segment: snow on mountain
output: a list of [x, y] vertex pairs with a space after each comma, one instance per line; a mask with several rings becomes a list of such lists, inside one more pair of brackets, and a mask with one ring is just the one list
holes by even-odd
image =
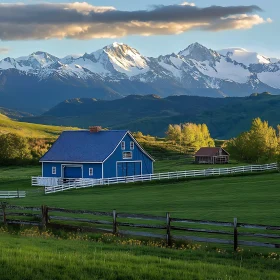
[[247, 66], [248, 66], [251, 64], [259, 64], [257, 63], [264, 64], [268, 64], [273, 62], [269, 59], [271, 58], [266, 57], [255, 52], [251, 52], [246, 50], [247, 49], [239, 48], [229, 48], [227, 49], [223, 49], [219, 51], [220, 54], [224, 56], [228, 57], [235, 61], [243, 64]]
[[213, 66], [209, 61], [204, 61], [200, 62], [192, 59], [192, 61], [198, 70], [205, 75], [213, 78], [231, 81], [238, 83], [247, 83], [250, 77], [250, 71], [246, 68], [240, 64], [236, 65], [232, 63], [227, 61], [225, 57], [221, 57], [218, 61], [217, 60]]
[[161, 56], [158, 58], [158, 62], [160, 66], [168, 71], [172, 74], [177, 78], [181, 79], [182, 77], [182, 66], [184, 63], [184, 61], [177, 55], [173, 54], [169, 56]]
[[280, 88], [280, 71], [275, 71], [277, 72], [263, 72], [258, 74], [258, 78], [264, 83], [274, 88]]
[[207, 48], [204, 46], [198, 43], [194, 43], [189, 46], [184, 50], [179, 52], [178, 55], [186, 58], [191, 59], [198, 61], [208, 61], [213, 62], [217, 60], [220, 56], [217, 52]]
[[0, 70], [15, 69], [22, 71], [27, 71], [32, 70], [34, 69], [30, 66], [28, 66], [23, 63], [19, 62], [16, 59], [8, 57], [0, 61]]
[[156, 87], [166, 85], [167, 88], [177, 87], [185, 90], [190, 89], [220, 89], [222, 95], [227, 95], [234, 96], [236, 90], [241, 91], [235, 94], [249, 94], [259, 88], [270, 90], [270, 87], [280, 90], [280, 64], [279, 60], [266, 57], [254, 52], [250, 52], [244, 49], [238, 48], [231, 48], [217, 51], [209, 49], [198, 43], [192, 44], [177, 54], [165, 55], [159, 56], [158, 58], [146, 57], [142, 55], [135, 49], [123, 43], [114, 43], [92, 53], [81, 55], [70, 55], [63, 58], [59, 58], [45, 52], [35, 52], [28, 56], [15, 59], [11, 58], [6, 58], [0, 61], [0, 72], [10, 69], [15, 69], [24, 74], [30, 74], [38, 78], [40, 81], [55, 78], [71, 84], [73, 78], [91, 83], [91, 81], [113, 82], [128, 81], [132, 83], [136, 81], [147, 84], [152, 83], [159, 83]]
[[37, 51], [39, 52], [35, 52], [28, 56], [24, 57], [20, 57], [15, 60], [22, 65], [27, 66], [25, 67], [30, 67], [34, 69], [39, 69], [43, 67], [45, 67], [59, 60], [59, 58], [45, 52]]

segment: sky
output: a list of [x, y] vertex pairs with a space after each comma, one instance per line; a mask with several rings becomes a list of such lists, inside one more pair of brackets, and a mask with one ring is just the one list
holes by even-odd
[[184, 1], [162, 0], [90, 0], [86, 2], [73, 2], [64, 0], [56, 1], [29, 0], [13, 1], [0, 2], [0, 59], [7, 57], [18, 57], [28, 55], [36, 51], [44, 51], [56, 56], [61, 57], [71, 54], [79, 54], [90, 53], [114, 42], [122, 42], [135, 48], [142, 54], [146, 56], [157, 56], [166, 54], [175, 53], [186, 48], [189, 44], [197, 42], [215, 50], [232, 47], [239, 47], [258, 52], [266, 56], [280, 58], [280, 38], [279, 34], [280, 20], [278, 15], [280, 7], [280, 0], [198, 0]]

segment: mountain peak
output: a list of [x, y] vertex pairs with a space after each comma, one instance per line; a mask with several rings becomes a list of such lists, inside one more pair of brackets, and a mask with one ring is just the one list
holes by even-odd
[[193, 53], [194, 52], [201, 51], [199, 52], [203, 51], [208, 50], [206, 47], [197, 42], [196, 42], [192, 44], [191, 44], [185, 49], [179, 52], [179, 55], [186, 56], [187, 56]]
[[180, 56], [184, 56], [198, 61], [215, 61], [216, 56], [217, 57], [219, 57], [219, 54], [212, 50], [207, 48], [199, 43], [197, 42], [190, 45], [185, 49], [181, 51], [178, 53]]
[[124, 43], [122, 43], [114, 42], [114, 43], [109, 46], [111, 46], [115, 48], [119, 47], [120, 46], [124, 45]]
[[135, 54], [139, 54], [139, 52], [135, 49], [131, 47], [130, 46], [123, 43], [119, 43], [115, 42], [113, 44], [105, 46], [103, 49], [106, 52], [118, 54], [122, 54], [126, 55], [129, 51]]

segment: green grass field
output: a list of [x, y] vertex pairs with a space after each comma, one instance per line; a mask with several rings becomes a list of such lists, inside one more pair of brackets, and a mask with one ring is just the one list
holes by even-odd
[[28, 123], [15, 121], [1, 114], [0, 115], [0, 134], [11, 133], [15, 133], [19, 135], [24, 137], [37, 138], [46, 138], [55, 137], [59, 136], [60, 133], [65, 130], [71, 130], [75, 129], [71, 127], [53, 126]]
[[259, 279], [268, 280], [280, 279], [280, 273], [279, 268], [280, 264], [279, 255], [274, 256], [270, 255], [245, 252], [232, 254], [223, 250], [193, 249], [180, 250], [137, 245], [122, 245], [84, 240], [60, 240], [44, 235], [44, 237], [29, 237], [30, 233], [24, 232], [20, 235], [10, 234], [0, 231], [0, 270], [1, 280], [10, 280], [81, 279], [109, 279], [113, 280], [128, 279], [159, 279], [193, 279], [197, 280], [214, 279], [230, 280], [228, 279], [253, 280]]
[[32, 187], [30, 178], [31, 176], [40, 174], [40, 167], [28, 167], [24, 168], [12, 167], [4, 167], [0, 169], [0, 190], [27, 190], [27, 197], [23, 199], [10, 199], [8, 203], [22, 205], [40, 205], [44, 204], [50, 206], [62, 207], [72, 209], [86, 209], [104, 211], [110, 211], [114, 209], [118, 211], [133, 213], [146, 213], [163, 215], [167, 212], [171, 212], [172, 217], [179, 217], [201, 219], [206, 219], [231, 221], [234, 217], [238, 218], [239, 222], [273, 224], [280, 225], [279, 188], [280, 173], [275, 173], [261, 174], [249, 176], [223, 177], [219, 178], [191, 180], [187, 181], [180, 181], [149, 183], [126, 184], [118, 185], [94, 187], [81, 190], [73, 190], [54, 194], [44, 195], [42, 187]]
[[[130, 245], [121, 245], [113, 243], [75, 240], [59, 240], [48, 236], [40, 237], [33, 237], [12, 235], [0, 229], [0, 279], [39, 279], [189, 279], [280, 279], [280, 258], [276, 248], [276, 258], [266, 255], [273, 250], [263, 250], [259, 248], [250, 248], [250, 253], [246, 247], [244, 253], [233, 253], [232, 248], [212, 245], [208, 247], [203, 246], [197, 250], [182, 250]], [[232, 221], [235, 216], [239, 222], [280, 225], [279, 190], [280, 173], [265, 173], [248, 176], [225, 177], [184, 181], [128, 184], [89, 188], [81, 190], [74, 190], [44, 196], [43, 188], [37, 187], [32, 187], [30, 177], [34, 175], [40, 175], [41, 166], [30, 167], [0, 167], [0, 190], [27, 190], [27, 197], [23, 199], [15, 199], [7, 200], [10, 204], [30, 206], [39, 206], [43, 204], [50, 206], [62, 207], [70, 209], [85, 209], [101, 211], [111, 211], [116, 208], [118, 212], [141, 213], [163, 215], [168, 211], [174, 217], [215, 220], [220, 221]], [[169, 165], [174, 171], [183, 165], [182, 169], [198, 169], [181, 159], [181, 166], [163, 161], [157, 163], [155, 171], [164, 171]]]

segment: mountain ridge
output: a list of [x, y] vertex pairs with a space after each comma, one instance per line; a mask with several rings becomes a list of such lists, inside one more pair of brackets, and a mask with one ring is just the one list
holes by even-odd
[[236, 136], [240, 133], [249, 129], [253, 118], [260, 117], [276, 127], [280, 118], [280, 96], [274, 95], [267, 93], [255, 93], [247, 97], [212, 98], [208, 97], [186, 96], [170, 96], [165, 98], [155, 95], [149, 95], [143, 96], [137, 95], [133, 95], [120, 99], [110, 101], [98, 100], [90, 98], [81, 98], [66, 100], [51, 109], [40, 116], [25, 118], [21, 118], [22, 121], [54, 125], [72, 126], [84, 128], [94, 125], [99, 125], [113, 129], [128, 129], [134, 132], [138, 131], [155, 136], [164, 136], [169, 124], [176, 124], [188, 122], [201, 123], [206, 123], [210, 130], [212, 136], [221, 139], [227, 139]]
[[77, 98], [94, 98], [110, 100], [124, 97], [131, 94], [155, 94], [165, 97], [172, 95], [193, 95], [215, 97], [247, 96], [254, 92], [268, 91], [274, 94], [280, 94], [280, 61], [238, 48], [216, 51], [197, 43], [192, 44], [183, 50], [175, 53], [153, 57], [144, 56], [137, 50], [123, 43], [114, 43], [99, 50], [79, 56], [69, 55], [63, 58], [59, 58], [48, 53], [40, 51], [18, 58], [6, 58], [0, 61], [0, 106], [12, 108], [39, 114], [47, 110], [66, 99]]

